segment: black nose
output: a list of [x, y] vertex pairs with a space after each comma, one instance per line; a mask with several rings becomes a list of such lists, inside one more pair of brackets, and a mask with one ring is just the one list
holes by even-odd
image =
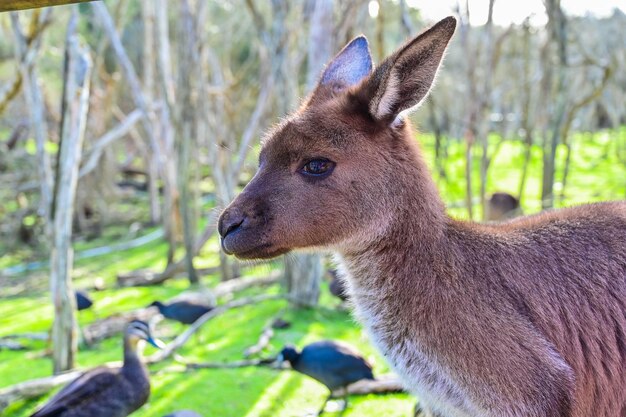
[[238, 210], [234, 209], [229, 209], [221, 215], [218, 224], [218, 231], [221, 237], [224, 238], [230, 233], [238, 229], [245, 221], [246, 217], [243, 213]]

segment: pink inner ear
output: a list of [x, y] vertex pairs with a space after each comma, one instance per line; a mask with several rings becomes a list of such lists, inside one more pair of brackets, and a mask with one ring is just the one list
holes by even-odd
[[372, 61], [367, 40], [363, 35], [352, 40], [328, 65], [323, 74], [320, 81], [320, 85], [327, 85], [332, 84], [342, 86], [346, 88], [357, 84], [371, 73], [372, 69]]

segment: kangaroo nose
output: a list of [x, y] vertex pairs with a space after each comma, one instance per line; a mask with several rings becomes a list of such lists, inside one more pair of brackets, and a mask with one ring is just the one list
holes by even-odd
[[236, 231], [244, 222], [246, 220], [246, 216], [240, 211], [236, 209], [228, 209], [221, 215], [218, 224], [218, 232], [222, 238], [226, 237], [230, 233]]

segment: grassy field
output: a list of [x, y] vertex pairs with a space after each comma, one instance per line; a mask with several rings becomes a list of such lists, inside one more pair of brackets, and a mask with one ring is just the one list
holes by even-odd
[[[561, 181], [565, 164], [566, 148], [562, 144], [557, 148], [556, 169], [554, 191], [557, 198], [555, 207], [563, 207], [585, 203], [626, 198], [626, 126], [621, 129], [591, 133], [587, 132], [574, 133], [570, 138], [572, 149], [570, 168], [565, 190]], [[524, 143], [518, 140], [508, 140], [503, 142], [495, 156], [488, 172], [487, 183], [487, 194], [502, 190], [517, 196], [519, 188], [524, 157]], [[448, 157], [444, 166], [446, 178], [434, 175], [444, 201], [450, 206], [449, 212], [456, 217], [467, 218], [467, 212], [464, 205], [466, 183], [465, 176], [465, 145], [461, 142], [452, 142], [448, 147]], [[540, 146], [532, 145], [527, 178], [521, 198], [521, 203], [525, 214], [541, 212], [542, 150]], [[432, 168], [434, 159], [434, 138], [429, 134], [420, 134], [417, 139], [421, 144], [427, 161]], [[479, 194], [480, 149], [475, 148], [473, 154], [473, 194], [476, 199]], [[490, 140], [489, 154], [493, 155], [499, 141], [499, 137], [493, 136]], [[476, 204], [473, 211], [480, 213], [480, 207]]]
[[[151, 367], [153, 394], [149, 403], [133, 415], [140, 416], [161, 416], [177, 409], [195, 409], [204, 416], [300, 416], [317, 410], [327, 394], [326, 388], [316, 382], [293, 372], [259, 368], [248, 368], [228, 370], [198, 370], [185, 373], [170, 369], [175, 362], [168, 361]], [[179, 353], [187, 360], [216, 362], [240, 360], [244, 350], [255, 343], [263, 327], [275, 314], [286, 306], [285, 301], [269, 301], [261, 304], [232, 311], [208, 323]], [[324, 289], [321, 309], [290, 311], [283, 318], [293, 323], [291, 328], [278, 331], [265, 355], [275, 354], [286, 342], [301, 345], [322, 339], [336, 339], [346, 341], [358, 347], [364, 355], [372, 360], [378, 373], [388, 372], [386, 365], [369, 344], [366, 338], [347, 312], [336, 309], [337, 303]], [[175, 295], [186, 288], [186, 281], [174, 280], [161, 287], [116, 289], [94, 293], [96, 310], [80, 312], [80, 322], [84, 324], [113, 313], [146, 306], [155, 299], [165, 299]], [[0, 302], [0, 336], [27, 331], [46, 331], [51, 323], [51, 308], [45, 294], [15, 297]], [[0, 388], [25, 380], [49, 375], [51, 368], [50, 360], [42, 355], [45, 344], [32, 344], [35, 349], [29, 352], [0, 352]], [[356, 397], [350, 399], [350, 408], [344, 415], [373, 415], [408, 416], [416, 400], [404, 394]], [[78, 359], [81, 368], [121, 359], [121, 338], [107, 340], [91, 348], [80, 351]], [[28, 416], [37, 404], [47, 399], [42, 398], [36, 401], [16, 403], [4, 412], [5, 416]], [[161, 338], [167, 341], [183, 330], [183, 325], [161, 322], [157, 330]], [[216, 282], [217, 277], [206, 277], [204, 281], [208, 284]], [[277, 285], [267, 290], [271, 293], [281, 291]], [[250, 295], [256, 292], [249, 290], [240, 295]], [[146, 353], [152, 353], [153, 349], [149, 347]]]
[[[301, 416], [317, 410], [327, 393], [323, 385], [293, 372], [256, 368], [225, 370], [200, 370], [183, 373], [173, 368], [174, 360], [151, 367], [153, 393], [150, 402], [133, 415], [140, 417], [157, 417], [182, 408], [195, 409], [204, 416], [260, 416], [284, 417]], [[171, 280], [161, 287], [119, 289], [112, 287], [117, 273], [141, 268], [160, 269], [164, 267], [166, 248], [159, 238], [138, 248], [76, 261], [74, 279], [76, 287], [89, 287], [95, 278], [101, 278], [110, 289], [94, 293], [95, 309], [79, 313], [80, 324], [85, 324], [111, 314], [146, 306], [155, 299], [168, 299], [187, 289], [186, 280]], [[626, 153], [626, 129], [617, 132], [581, 133], [573, 137], [573, 160], [564, 199], [558, 205], [566, 205], [626, 197], [626, 165], [618, 159], [618, 152]], [[2, 275], [2, 270], [20, 263], [42, 260], [47, 258], [25, 247], [0, 256], [0, 336], [19, 333], [48, 331], [52, 321], [52, 312], [47, 293], [47, 272], [45, 268], [15, 275]], [[190, 361], [232, 361], [242, 359], [243, 351], [255, 342], [264, 325], [287, 304], [283, 301], [270, 301], [262, 304], [232, 311], [211, 321], [179, 353]], [[321, 339], [339, 339], [355, 345], [374, 362], [377, 374], [388, 372], [386, 363], [373, 349], [363, 332], [346, 311], [336, 309], [338, 302], [330, 296], [324, 283], [320, 309], [288, 311], [285, 318], [294, 324], [290, 329], [277, 331], [266, 354], [274, 354], [287, 342], [298, 346]], [[46, 347], [43, 342], [33, 342], [27, 352], [0, 351], [0, 389], [22, 381], [50, 375], [51, 362], [44, 354]], [[453, 216], [466, 217], [462, 204], [464, 197], [464, 147], [460, 142], [449, 145], [445, 168], [447, 179], [435, 178]], [[520, 177], [523, 149], [521, 142], [509, 141], [502, 145], [489, 173], [488, 191], [517, 191]], [[393, 395], [353, 397], [344, 416], [410, 416], [416, 399], [404, 394]], [[121, 359], [121, 338], [115, 338], [79, 351], [78, 364], [85, 368]], [[536, 146], [532, 152], [527, 184], [522, 201], [526, 214], [540, 210], [541, 151]], [[132, 239], [126, 224], [107, 228], [100, 239], [76, 243], [77, 255], [85, 250]], [[218, 242], [213, 240], [206, 245], [197, 261], [199, 267], [217, 265]], [[44, 398], [14, 404], [1, 415], [15, 417], [27, 416]], [[157, 332], [166, 342], [183, 330], [183, 325], [161, 322]], [[428, 161], [432, 163], [434, 150], [432, 136], [422, 135], [420, 139]], [[275, 263], [247, 269], [248, 274], [262, 275], [277, 267]], [[561, 178], [565, 150], [559, 147], [557, 177]], [[203, 277], [203, 285], [214, 286], [219, 278], [214, 275]], [[278, 293], [282, 289], [277, 285], [262, 291]], [[259, 290], [249, 290], [237, 296], [251, 295]], [[152, 233], [155, 229], [144, 229], [142, 235]], [[478, 169], [478, 153], [474, 166]], [[4, 252], [0, 242], [0, 253]]]

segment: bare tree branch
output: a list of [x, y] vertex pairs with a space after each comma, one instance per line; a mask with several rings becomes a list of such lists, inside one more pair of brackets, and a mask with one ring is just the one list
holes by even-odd
[[267, 322], [262, 331], [256, 344], [246, 349], [244, 353], [244, 357], [248, 357], [259, 354], [261, 352], [268, 346], [271, 340], [274, 335], [274, 331], [273, 326], [275, 321], [280, 318], [284, 315], [285, 310], [283, 309], [274, 316]]
[[55, 387], [68, 383], [84, 373], [81, 369], [69, 372], [38, 379], [23, 382], [6, 388], [0, 389], [0, 412], [14, 402], [20, 399], [34, 398], [45, 394]]
[[71, 281], [71, 272], [73, 267], [72, 226], [79, 168], [85, 132], [90, 93], [90, 77], [92, 62], [88, 50], [80, 45], [76, 36], [78, 13], [75, 5], [68, 25], [66, 41], [61, 131], [57, 160], [53, 203], [51, 209], [51, 217], [54, 223], [52, 246], [50, 254], [50, 286], [55, 313], [52, 331], [54, 373], [65, 371], [73, 368], [77, 349], [77, 338], [76, 303]]
[[241, 138], [236, 161], [232, 170], [234, 175], [238, 175], [243, 167], [247, 155], [250, 149], [250, 144], [258, 128], [261, 118], [264, 114], [266, 109], [270, 102], [269, 98], [273, 89], [274, 83], [273, 77], [269, 76], [267, 80], [264, 81], [257, 99], [255, 108], [250, 118], [250, 120]]
[[39, 179], [39, 185], [41, 196], [39, 206], [39, 213], [44, 219], [46, 234], [50, 238], [52, 229], [52, 222], [51, 215], [53, 178], [50, 158], [44, 147], [47, 141], [47, 127], [43, 95], [38, 82], [38, 76], [35, 65], [35, 61], [41, 45], [41, 35], [50, 22], [51, 10], [45, 9], [41, 11], [34, 11], [31, 18], [30, 30], [28, 35], [23, 34], [17, 12], [10, 14], [12, 26], [15, 38], [15, 45], [16, 55], [20, 63], [19, 67], [27, 106], [30, 113], [30, 124], [35, 137], [37, 163]]
[[96, 140], [92, 147], [86, 152], [86, 162], [84, 162], [79, 172], [79, 177], [83, 177], [95, 169], [100, 158], [106, 146], [123, 137], [130, 132], [137, 122], [141, 120], [144, 116], [143, 112], [139, 109], [137, 109], [132, 112], [118, 125]]

